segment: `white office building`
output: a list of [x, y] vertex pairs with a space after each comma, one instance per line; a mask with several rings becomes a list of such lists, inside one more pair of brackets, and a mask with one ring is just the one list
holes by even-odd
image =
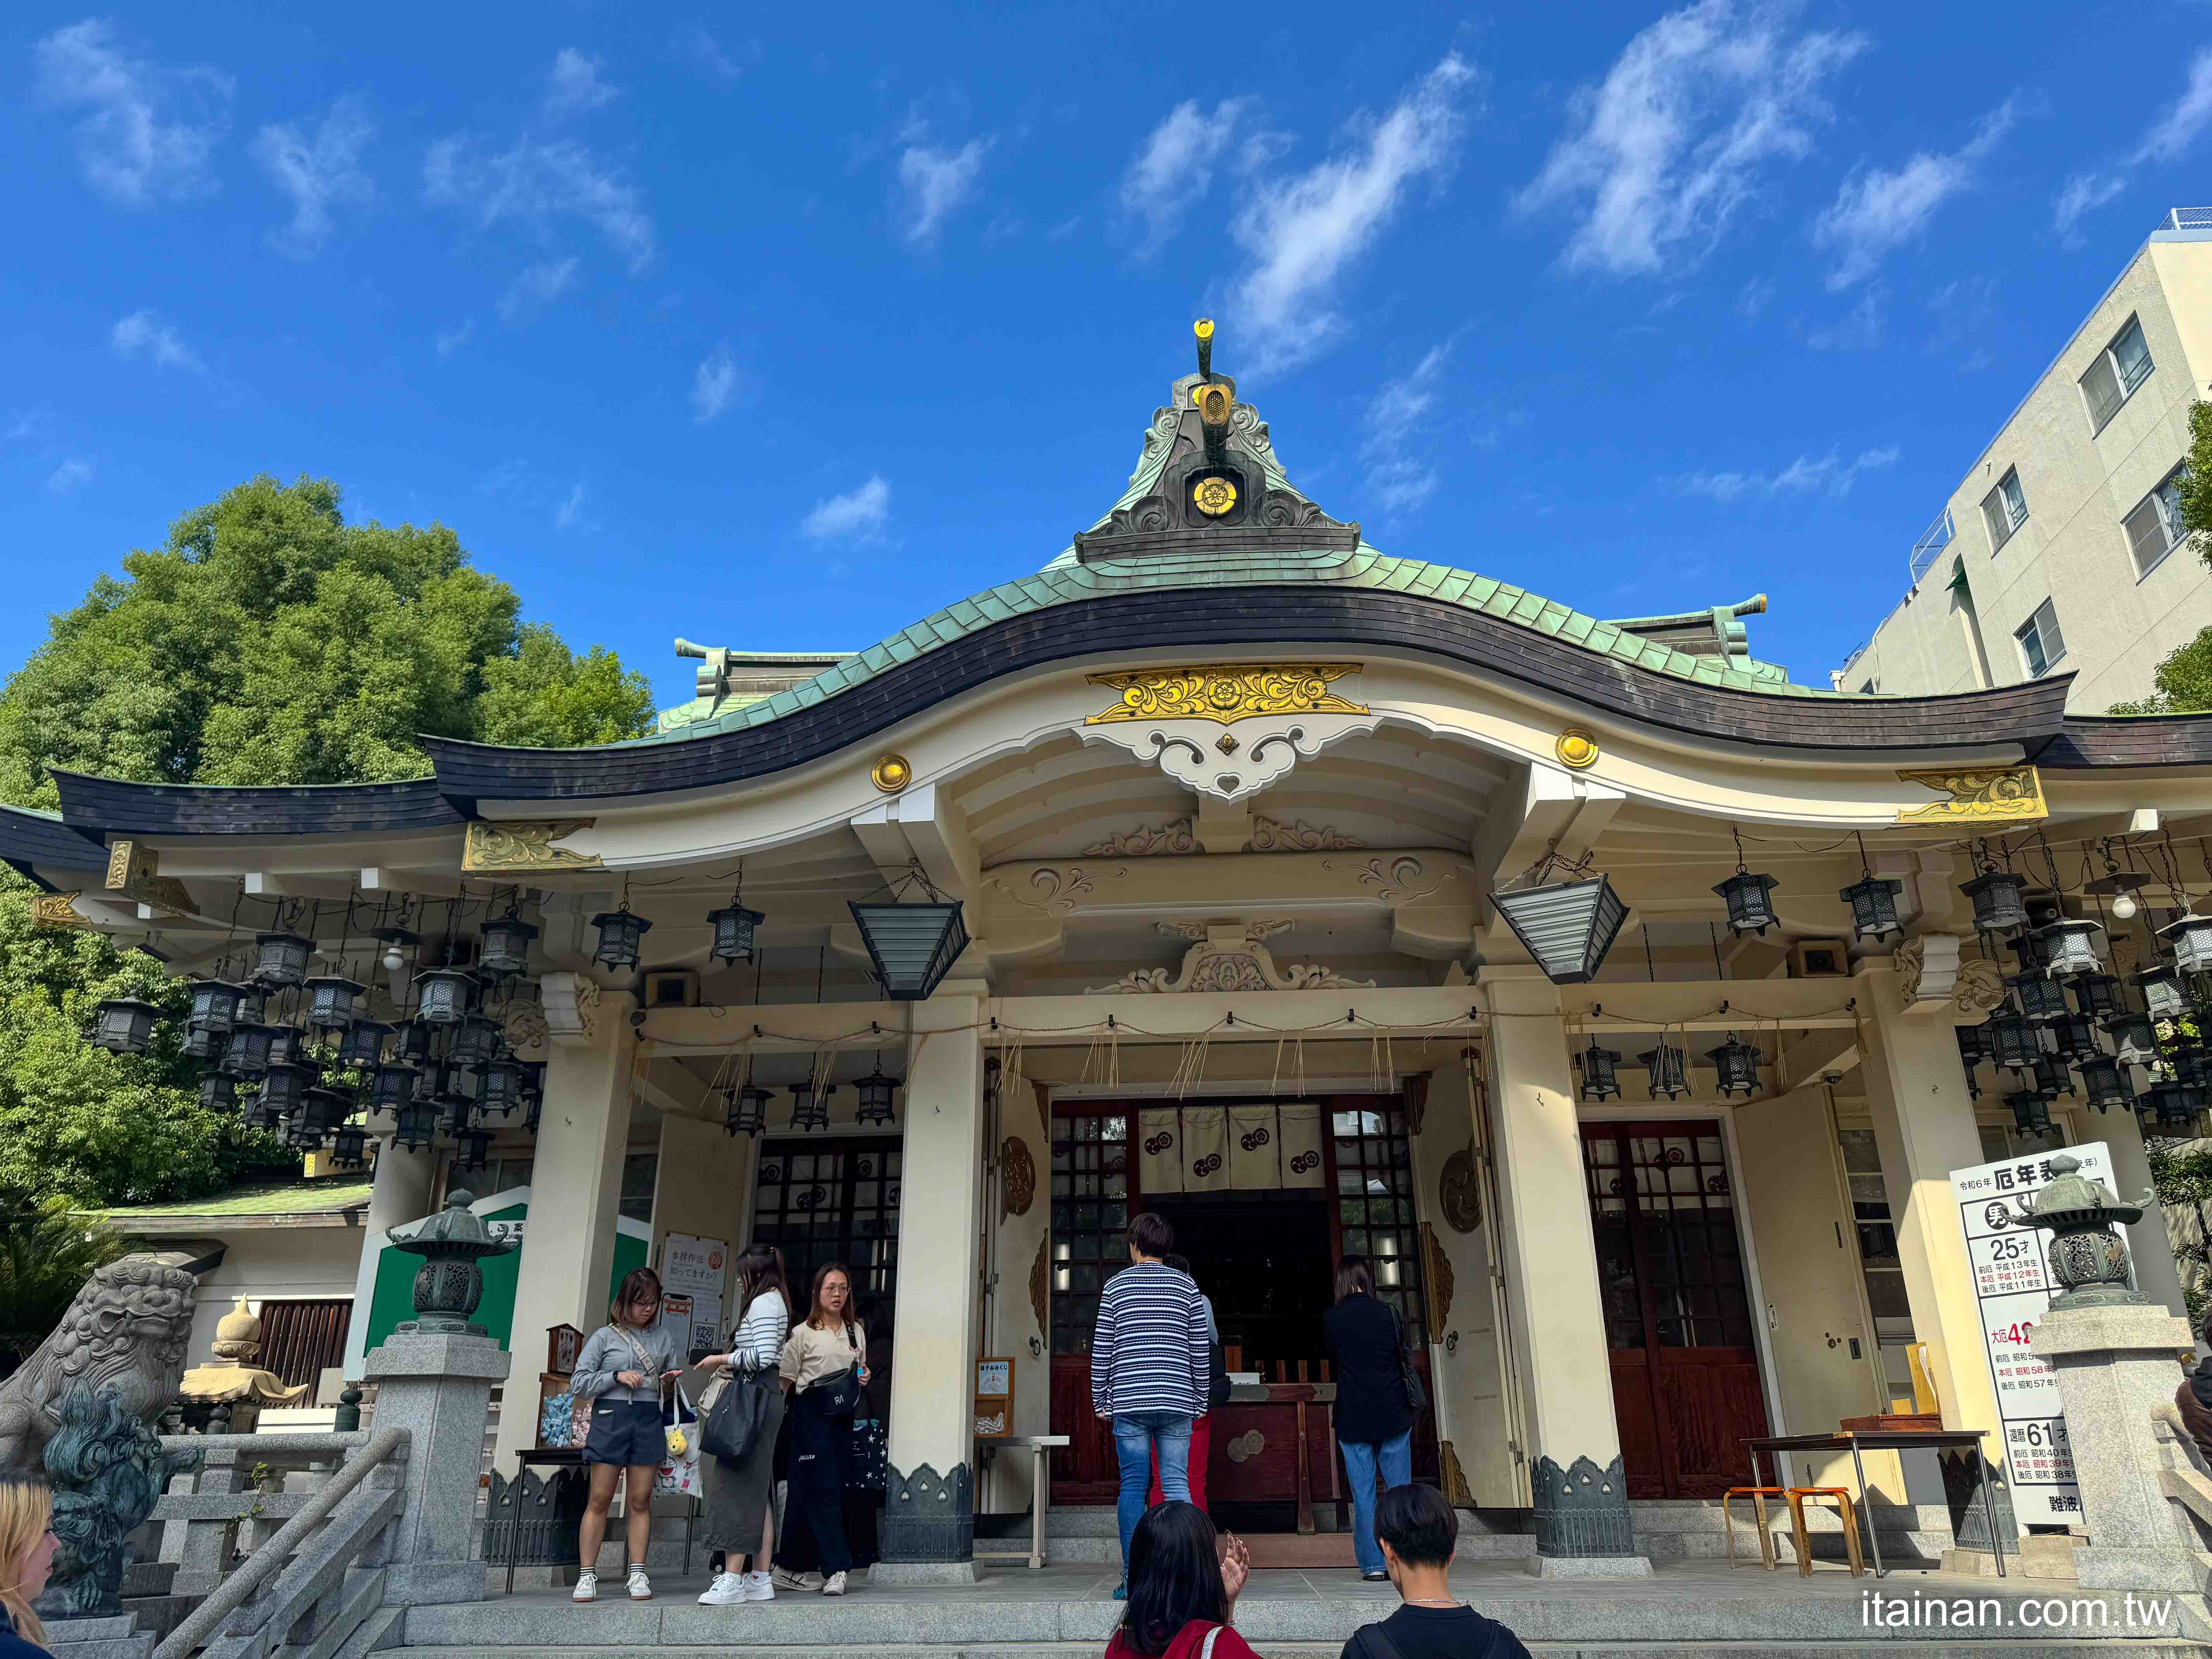
[[2212, 570], [2181, 543], [2176, 485], [2188, 450], [2190, 405], [2212, 388], [2212, 210], [2179, 209], [2147, 240], [1959, 483], [1946, 507], [1910, 550], [1910, 588], [1833, 679], [1839, 690], [1919, 696], [2014, 684], [2053, 674], [2073, 674], [2069, 709], [2087, 714], [2152, 696], [2157, 665], [2212, 623]]

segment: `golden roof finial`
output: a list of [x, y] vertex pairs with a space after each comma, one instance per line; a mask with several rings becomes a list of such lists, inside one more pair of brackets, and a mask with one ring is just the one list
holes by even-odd
[[1201, 378], [1211, 379], [1211, 357], [1214, 325], [1212, 319], [1201, 318], [1194, 322], [1194, 330], [1197, 349], [1199, 371]]

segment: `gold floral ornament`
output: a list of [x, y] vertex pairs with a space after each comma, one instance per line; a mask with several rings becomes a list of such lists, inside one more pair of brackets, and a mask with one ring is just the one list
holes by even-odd
[[1263, 715], [1334, 713], [1364, 715], [1370, 711], [1332, 692], [1333, 683], [1361, 670], [1358, 663], [1279, 665], [1214, 665], [1090, 675], [1090, 682], [1120, 691], [1119, 702], [1085, 720], [1091, 725], [1155, 719], [1199, 718], [1225, 724]]
[[2037, 821], [2049, 816], [2037, 769], [2032, 765], [1994, 768], [1899, 771], [1899, 781], [1918, 784], [1950, 797], [1948, 800], [1899, 810], [1896, 821], [1900, 823], [1959, 821]]
[[1561, 763], [1572, 769], [1584, 769], [1593, 765], [1600, 757], [1600, 748], [1595, 735], [1581, 728], [1569, 728], [1560, 733], [1555, 745], [1555, 752]]
[[913, 777], [911, 765], [904, 757], [895, 753], [886, 753], [876, 761], [871, 769], [871, 780], [878, 790], [886, 793], [899, 793], [908, 787]]
[[577, 852], [555, 844], [594, 825], [593, 818], [539, 822], [471, 820], [466, 828], [461, 866], [465, 872], [523, 872], [605, 867], [599, 854]]
[[1234, 482], [1224, 476], [1203, 478], [1195, 485], [1193, 501], [1200, 512], [1210, 517], [1220, 517], [1232, 509], [1237, 501], [1237, 491]]

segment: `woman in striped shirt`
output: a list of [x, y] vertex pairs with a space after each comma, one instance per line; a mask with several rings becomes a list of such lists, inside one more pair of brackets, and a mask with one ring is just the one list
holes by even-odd
[[[702, 1419], [723, 1387], [746, 1386], [764, 1389], [769, 1402], [759, 1431], [745, 1459], [733, 1463], [711, 1457], [702, 1460], [706, 1487], [704, 1513], [708, 1544], [725, 1559], [702, 1603], [718, 1606], [775, 1599], [769, 1565], [774, 1550], [774, 1512], [771, 1492], [775, 1450], [786, 1404], [775, 1370], [789, 1322], [783, 1258], [775, 1246], [755, 1243], [737, 1262], [738, 1315], [726, 1353], [708, 1356], [700, 1363], [746, 1374], [745, 1380], [718, 1382], [702, 1402]], [[750, 1573], [738, 1571], [743, 1556], [750, 1553], [756, 1565]]]

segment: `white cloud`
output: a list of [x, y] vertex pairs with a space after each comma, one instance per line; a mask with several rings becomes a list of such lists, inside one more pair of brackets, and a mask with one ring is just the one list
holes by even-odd
[[2191, 63], [2188, 82], [2180, 94], [2159, 114], [2130, 151], [2106, 167], [2073, 176], [2063, 189], [2053, 211], [2056, 228], [2070, 240], [2081, 217], [2117, 198], [2127, 188], [2131, 173], [2146, 165], [2169, 163], [2182, 157], [2212, 124], [2212, 46], [2199, 50]]
[[909, 129], [909, 141], [899, 157], [898, 179], [906, 198], [906, 240], [919, 245], [933, 240], [944, 220], [973, 195], [986, 156], [995, 140], [973, 138], [957, 150], [928, 142], [924, 129]]
[[558, 119], [596, 108], [616, 97], [620, 90], [599, 79], [599, 60], [587, 58], [573, 48], [563, 48], [558, 52], [548, 76], [542, 109], [549, 118]]
[[183, 342], [172, 326], [160, 320], [150, 309], [141, 309], [117, 321], [110, 333], [111, 349], [126, 359], [143, 355], [158, 368], [179, 368], [202, 373], [205, 368], [199, 357]]
[[585, 517], [586, 486], [578, 481], [556, 510], [554, 520], [556, 528], [562, 531], [580, 527], [587, 529], [594, 527]]
[[499, 300], [497, 308], [502, 319], [512, 325], [532, 314], [537, 309], [559, 297], [571, 286], [580, 261], [573, 257], [558, 260], [544, 262], [527, 267], [514, 280]]
[[1120, 190], [1124, 213], [1145, 220], [1146, 229], [1139, 252], [1149, 255], [1172, 236], [1187, 211], [1205, 196], [1211, 185], [1215, 165], [1230, 143], [1248, 106], [1248, 100], [1225, 99], [1218, 102], [1211, 116], [1202, 112], [1195, 99], [1179, 104], [1153, 130], [1130, 165]]
[[1804, 329], [1802, 337], [1808, 347], [1820, 350], [1872, 349], [1881, 345], [1886, 337], [1887, 289], [1882, 283], [1869, 283], [1850, 311], [1834, 322]]
[[741, 373], [726, 342], [719, 344], [697, 365], [692, 394], [696, 421], [703, 425], [720, 416], [736, 398], [741, 388]]
[[2008, 99], [1983, 120], [1972, 138], [1958, 150], [1942, 155], [1917, 152], [1894, 172], [1870, 167], [1845, 179], [1834, 203], [1816, 220], [1811, 234], [1814, 246], [1834, 249], [1838, 261], [1826, 280], [1831, 292], [1843, 289], [1870, 276], [1890, 252], [1918, 234], [1942, 204], [1972, 185], [1978, 165], [2016, 122], [2016, 100]]
[[469, 318], [454, 326], [437, 331], [434, 338], [435, 350], [441, 358], [449, 356], [472, 338], [475, 325], [474, 318]]
[[361, 165], [361, 155], [375, 131], [362, 100], [349, 94], [337, 99], [311, 138], [299, 125], [264, 125], [253, 143], [253, 154], [272, 181], [293, 203], [293, 220], [278, 238], [280, 245], [302, 255], [314, 252], [332, 232], [332, 208], [366, 202], [374, 194], [371, 180]]
[[1439, 485], [1440, 477], [1431, 460], [1423, 429], [1437, 402], [1437, 385], [1449, 348], [1448, 342], [1431, 348], [1411, 373], [1390, 381], [1370, 403], [1362, 447], [1366, 483], [1384, 512], [1407, 513], [1424, 504]]
[[881, 476], [874, 475], [850, 493], [820, 500], [802, 522], [802, 532], [816, 540], [872, 540], [880, 536], [888, 520], [890, 487]]
[[758, 42], [748, 42], [736, 56], [725, 50], [716, 38], [699, 23], [695, 22], [677, 30], [672, 43], [675, 50], [691, 58], [700, 69], [726, 84], [734, 82], [743, 74], [744, 61], [758, 55]]
[[1516, 197], [1516, 210], [1525, 215], [1565, 202], [1584, 215], [1565, 244], [1565, 264], [1617, 276], [1656, 274], [1695, 264], [1717, 242], [1733, 216], [1754, 195], [1767, 162], [1802, 157], [1812, 149], [1811, 126], [1827, 114], [1821, 85], [1867, 46], [1865, 36], [1832, 32], [1795, 32], [1791, 7], [1778, 0], [1699, 0], [1648, 26], [1630, 42], [1600, 85], [1580, 91], [1571, 105], [1572, 130], [1555, 145], [1540, 173]]
[[131, 55], [119, 41], [112, 22], [88, 18], [46, 35], [36, 46], [39, 97], [52, 107], [86, 111], [76, 129], [79, 161], [88, 183], [112, 200], [131, 208], [196, 195], [215, 187], [207, 168], [213, 148], [227, 125], [225, 110], [233, 86], [229, 77], [207, 66], [173, 70]]
[[1843, 462], [1834, 450], [1817, 459], [1802, 456], [1771, 476], [1737, 471], [1691, 473], [1676, 481], [1684, 494], [1703, 495], [1725, 506], [1746, 498], [1764, 499], [1782, 495], [1825, 493], [1836, 498], [1847, 495], [1860, 474], [1892, 466], [1899, 458], [1899, 448], [1893, 445], [1866, 449], [1850, 462]]
[[1268, 367], [1289, 368], [1317, 355], [1340, 333], [1343, 324], [1328, 304], [1339, 280], [1387, 228], [1407, 186], [1420, 177], [1442, 174], [1450, 167], [1463, 125], [1462, 100], [1477, 75], [1474, 68], [1455, 52], [1430, 70], [1380, 121], [1361, 120], [1349, 148], [1310, 169], [1285, 177], [1259, 179], [1232, 226], [1232, 237], [1256, 262], [1232, 291], [1233, 311], [1253, 331], [1255, 362]]
[[64, 459], [49, 476], [46, 482], [46, 489], [56, 495], [72, 494], [91, 480], [95, 470], [93, 462], [80, 457], [71, 456]]
[[454, 135], [431, 144], [425, 163], [425, 192], [430, 202], [461, 208], [484, 229], [513, 221], [544, 236], [556, 219], [575, 216], [593, 226], [627, 258], [633, 272], [642, 270], [655, 252], [656, 230], [641, 191], [574, 139], [548, 139], [525, 132], [504, 151], [489, 152], [471, 135]]

